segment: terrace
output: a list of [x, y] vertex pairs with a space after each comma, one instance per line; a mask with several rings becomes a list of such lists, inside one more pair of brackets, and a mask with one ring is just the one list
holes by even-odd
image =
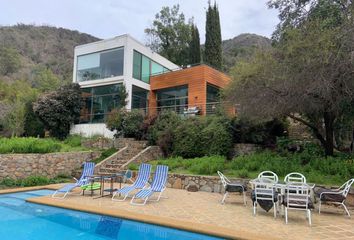
[[[289, 216], [289, 223], [285, 224], [283, 217], [273, 218], [272, 213], [267, 213], [259, 210], [255, 218], [252, 213], [252, 205], [249, 196], [247, 196], [248, 203], [246, 207], [242, 204], [243, 198], [239, 195], [231, 195], [224, 205], [220, 204], [222, 195], [217, 193], [197, 192], [190, 192], [182, 190], [168, 188], [164, 193], [164, 198], [157, 202], [150, 202], [144, 206], [134, 206], [130, 205], [128, 200], [124, 202], [112, 202], [111, 198], [107, 197], [95, 199], [90, 196], [71, 195], [64, 199], [54, 199], [48, 196], [29, 199], [30, 202], [96, 213], [161, 225], [192, 231], [215, 235], [226, 238], [237, 239], [349, 239], [354, 239], [354, 230], [352, 227], [354, 223], [354, 218], [343, 217], [343, 209], [325, 205], [321, 214], [313, 210], [313, 222], [310, 228], [305, 221], [305, 216], [302, 212], [292, 211]], [[61, 185], [51, 185], [51, 187], [57, 188]]]

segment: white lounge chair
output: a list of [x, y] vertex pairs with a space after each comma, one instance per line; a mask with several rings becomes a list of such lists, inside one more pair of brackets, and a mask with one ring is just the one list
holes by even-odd
[[[148, 183], [148, 181], [150, 177], [151, 165], [149, 164], [144, 163], [140, 165], [137, 178], [135, 182], [132, 185], [124, 187], [123, 188], [118, 190], [113, 194], [112, 199], [114, 201], [125, 201], [126, 199], [132, 191], [139, 189], [143, 189]], [[119, 197], [122, 196], [124, 197], [122, 199], [116, 198], [117, 195]]]
[[[134, 205], [145, 205], [146, 203], [149, 199], [154, 193], [158, 193], [159, 194], [156, 200], [154, 201], [159, 201], [164, 190], [165, 190], [168, 177], [168, 166], [161, 165], [157, 165], [156, 171], [155, 172], [153, 181], [150, 188], [141, 190], [137, 193], [134, 196], [131, 200], [131, 204]], [[141, 200], [144, 202], [140, 203], [137, 203], [136, 200]]]
[[52, 194], [52, 198], [65, 198], [69, 192], [78, 187], [80, 187], [89, 184], [90, 180], [90, 178], [88, 178], [94, 174], [95, 164], [96, 163], [90, 162], [85, 162], [84, 164], [84, 168], [81, 176], [79, 180], [78, 181], [75, 177], [76, 183], [71, 184], [67, 184], [63, 187]]

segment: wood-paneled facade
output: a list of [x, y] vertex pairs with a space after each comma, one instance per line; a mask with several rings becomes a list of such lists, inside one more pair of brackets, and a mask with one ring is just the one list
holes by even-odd
[[159, 90], [174, 87], [186, 85], [188, 86], [188, 108], [197, 107], [201, 110], [200, 114], [204, 115], [206, 114], [207, 92], [207, 84], [210, 84], [218, 88], [224, 88], [230, 81], [230, 77], [223, 73], [209, 66], [203, 64], [200, 65], [163, 74], [150, 77], [150, 83], [149, 106], [149, 113], [153, 114], [157, 112], [157, 99], [156, 92]]

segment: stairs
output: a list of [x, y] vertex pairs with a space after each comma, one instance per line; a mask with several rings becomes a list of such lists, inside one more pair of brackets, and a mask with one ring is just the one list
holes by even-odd
[[107, 175], [119, 172], [123, 169], [122, 166], [124, 166], [129, 160], [133, 158], [137, 155], [147, 147], [147, 141], [142, 141], [128, 140], [130, 141], [126, 141], [125, 146], [116, 153], [107, 158], [98, 164], [96, 165], [95, 172], [99, 174], [100, 175]]

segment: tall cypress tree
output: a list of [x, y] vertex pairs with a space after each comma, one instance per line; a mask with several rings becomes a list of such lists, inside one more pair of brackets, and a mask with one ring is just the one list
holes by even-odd
[[218, 8], [215, 2], [214, 1], [214, 6], [211, 6], [209, 1], [208, 11], [207, 9], [206, 16], [206, 30], [205, 53], [205, 62], [210, 65], [218, 69], [222, 69], [222, 44], [221, 33], [219, 13]]
[[189, 47], [189, 63], [192, 64], [196, 64], [201, 62], [201, 57], [200, 44], [200, 40], [199, 33], [198, 29], [196, 25], [192, 24], [191, 29], [191, 41]]

